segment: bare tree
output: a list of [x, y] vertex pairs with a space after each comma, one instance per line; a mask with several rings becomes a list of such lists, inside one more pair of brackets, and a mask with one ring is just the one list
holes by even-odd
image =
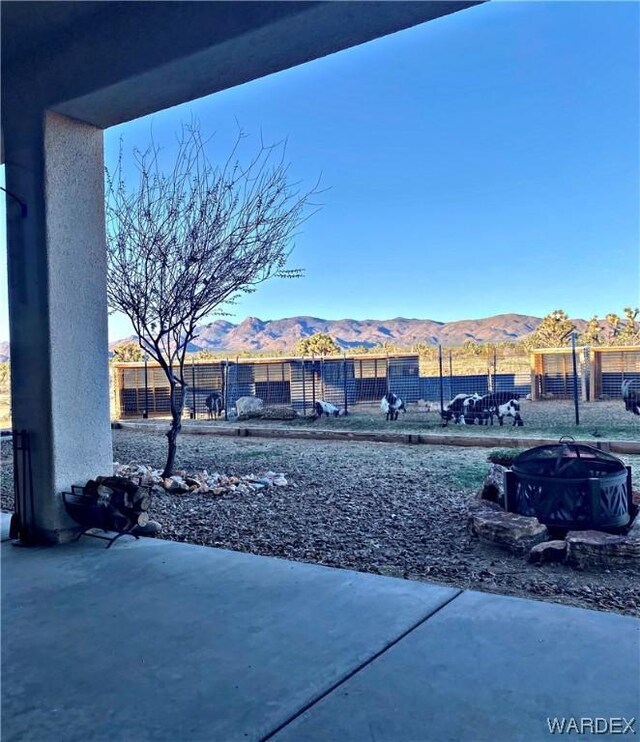
[[298, 183], [290, 182], [284, 146], [262, 144], [245, 166], [239, 160], [239, 147], [245, 135], [240, 131], [228, 160], [217, 166], [210, 162], [198, 124], [183, 125], [171, 168], [163, 170], [160, 148], [153, 141], [145, 151], [133, 151], [138, 182], [130, 186], [125, 177], [122, 142], [117, 167], [106, 171], [106, 210], [108, 257], [108, 297], [110, 309], [123, 312], [130, 318], [143, 350], [159, 363], [167, 377], [170, 389], [171, 424], [168, 433], [168, 452], [163, 476], [169, 476], [173, 470], [185, 396], [184, 366], [187, 346], [196, 336], [197, 324], [222, 306], [234, 302], [241, 294], [254, 292], [256, 286], [272, 277], [295, 278], [302, 272], [285, 268], [295, 231], [306, 218], [315, 189], [302, 194]]

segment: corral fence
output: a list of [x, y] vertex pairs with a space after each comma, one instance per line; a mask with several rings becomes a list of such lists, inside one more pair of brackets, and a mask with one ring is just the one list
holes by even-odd
[[[530, 396], [534, 400], [557, 399], [595, 400], [620, 398], [622, 380], [640, 377], [640, 347], [580, 348], [576, 349], [576, 371], [574, 380], [572, 348], [536, 350], [530, 354], [497, 351], [476, 358], [453, 350], [443, 350], [440, 358], [437, 352], [424, 355], [409, 353], [354, 355], [316, 357], [237, 358], [189, 361], [186, 366], [185, 415], [194, 418], [207, 418], [206, 398], [213, 392], [222, 394], [225, 419], [239, 397], [258, 396], [267, 405], [286, 405], [304, 414], [310, 414], [317, 399], [327, 401], [348, 412], [378, 405], [386, 392], [391, 391], [410, 404], [423, 400], [439, 403], [441, 394], [445, 402], [460, 393], [487, 393], [491, 391], [512, 391], [522, 397]], [[163, 371], [156, 363], [117, 363], [113, 365], [114, 415], [119, 418], [150, 417], [165, 417], [170, 414], [168, 382]]]
[[[390, 390], [408, 403], [415, 403], [419, 400], [439, 401], [441, 393], [446, 402], [458, 393], [471, 392], [486, 393], [493, 390], [514, 390], [522, 396], [529, 394], [531, 377], [526, 354], [517, 361], [493, 357], [487, 360], [456, 357], [455, 351], [444, 351], [441, 379], [439, 363], [415, 354], [391, 354], [313, 357], [243, 358], [215, 360], [195, 360], [187, 363], [185, 370], [186, 387], [183, 391], [185, 415], [194, 418], [207, 418], [206, 398], [215, 391], [222, 395], [226, 419], [239, 397], [254, 396], [263, 400], [266, 405], [286, 405], [304, 414], [311, 414], [316, 400], [325, 400], [345, 411], [379, 405], [382, 397]], [[170, 414], [169, 387], [165, 374], [156, 363], [117, 363], [113, 365], [115, 416], [119, 418], [146, 417], [163, 417]]]
[[[617, 347], [576, 347], [577, 388], [579, 398], [584, 401], [621, 398], [621, 390], [622, 382], [631, 378], [640, 379], [640, 346], [619, 346]], [[573, 399], [575, 390], [572, 348], [557, 348], [555, 349], [541, 349], [531, 352], [531, 396], [532, 400], [559, 399]]]
[[640, 347], [613, 347], [609, 348], [591, 348], [592, 364], [592, 370], [590, 388], [591, 399], [613, 399], [621, 397], [621, 387], [623, 382], [630, 379], [640, 380]]

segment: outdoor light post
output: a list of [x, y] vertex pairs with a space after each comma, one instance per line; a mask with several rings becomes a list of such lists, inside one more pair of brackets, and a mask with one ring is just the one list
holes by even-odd
[[144, 404], [143, 419], [148, 419], [148, 354], [144, 352], [143, 356], [144, 364], [144, 385], [145, 391]]

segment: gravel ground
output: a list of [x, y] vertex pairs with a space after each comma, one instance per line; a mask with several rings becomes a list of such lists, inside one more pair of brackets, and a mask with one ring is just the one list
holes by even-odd
[[[465, 588], [541, 599], [589, 608], [640, 615], [640, 586], [636, 575], [622, 571], [578, 572], [562, 565], [533, 566], [494, 547], [481, 544], [466, 532], [467, 506], [477, 490], [488, 467], [486, 449], [351, 442], [250, 439], [183, 435], [179, 442], [177, 468], [189, 470], [202, 469], [240, 475], [272, 470], [285, 472], [290, 486], [256, 492], [250, 496], [156, 495], [150, 515], [163, 524], [163, 538], [419, 580], [433, 581]], [[167, 442], [163, 435], [116, 430], [114, 434], [115, 459], [122, 463], [136, 461], [162, 467]], [[12, 509], [10, 447], [4, 443], [2, 461], [2, 509]], [[634, 468], [635, 481], [640, 481], [640, 456], [621, 457]]]
[[[326, 418], [314, 422], [310, 417], [286, 421], [252, 419], [241, 424], [252, 426], [264, 425], [271, 427], [318, 427], [340, 430], [351, 430], [413, 432], [425, 435], [436, 434], [486, 436], [496, 436], [516, 438], [537, 437], [559, 438], [564, 435], [571, 435], [578, 439], [595, 441], [602, 439], [640, 440], [640, 417], [626, 412], [622, 400], [580, 403], [580, 426], [575, 426], [575, 411], [573, 402], [569, 400], [531, 401], [523, 399], [521, 403], [521, 412], [524, 423], [523, 427], [513, 427], [511, 419], [506, 418], [503, 426], [460, 425], [450, 424], [444, 429], [438, 411], [426, 413], [418, 411], [417, 404], [408, 404], [406, 414], [400, 413], [398, 421], [386, 421], [378, 405], [354, 407], [346, 417]], [[232, 420], [226, 423], [221, 419], [213, 424], [238, 426], [238, 422]], [[204, 418], [195, 424], [210, 424]]]

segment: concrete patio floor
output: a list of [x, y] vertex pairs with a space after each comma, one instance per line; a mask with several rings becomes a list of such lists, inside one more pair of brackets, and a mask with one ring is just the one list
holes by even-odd
[[1, 546], [2, 606], [2, 741], [153, 740], [225, 742], [229, 740], [381, 740], [385, 742], [464, 740], [475, 742], [549, 739], [547, 717], [635, 718], [634, 731], [640, 735], [640, 621], [630, 617], [469, 591], [153, 539], [134, 541], [125, 537], [106, 551], [105, 542], [84, 538], [78, 543], [52, 548], [19, 549], [6, 540]]

